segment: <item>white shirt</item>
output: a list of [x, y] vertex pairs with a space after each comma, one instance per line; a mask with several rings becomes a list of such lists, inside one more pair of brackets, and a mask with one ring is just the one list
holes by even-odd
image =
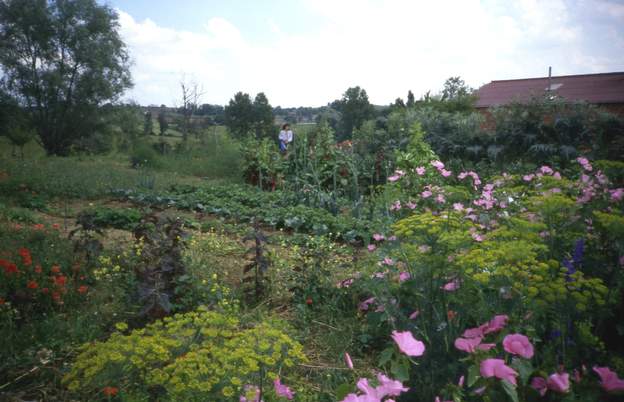
[[287, 144], [293, 141], [293, 133], [291, 130], [285, 131], [286, 130], [281, 130], [279, 134], [279, 140]]

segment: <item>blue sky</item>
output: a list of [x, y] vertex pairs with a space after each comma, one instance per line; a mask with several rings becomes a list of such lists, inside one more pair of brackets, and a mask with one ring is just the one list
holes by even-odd
[[320, 106], [338, 98], [350, 86], [359, 85], [366, 89], [373, 104], [388, 104], [411, 89], [417, 97], [429, 90], [436, 93], [449, 76], [461, 76], [474, 88], [492, 80], [544, 76], [551, 65], [555, 75], [624, 71], [624, 0], [439, 0], [435, 1], [405, 0], [319, 0], [215, 1], [181, 0], [175, 1], [108, 0], [102, 1], [119, 11], [121, 35], [127, 44], [133, 61], [134, 87], [126, 96], [142, 104], [178, 104], [180, 80], [197, 82], [205, 90], [201, 102], [224, 104], [239, 90], [253, 94], [263, 90], [274, 106]]

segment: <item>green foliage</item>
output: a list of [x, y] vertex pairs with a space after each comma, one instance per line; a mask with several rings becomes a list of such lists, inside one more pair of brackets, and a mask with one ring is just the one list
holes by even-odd
[[283, 368], [283, 375], [296, 364], [306, 360], [301, 345], [292, 339], [281, 330], [281, 324], [270, 319], [253, 326], [242, 325], [234, 313], [200, 310], [168, 318], [128, 333], [126, 324], [120, 323], [116, 326], [121, 332], [115, 332], [108, 340], [84, 345], [79, 356], [64, 380], [70, 390], [80, 392], [84, 395], [100, 395], [105, 386], [113, 386], [119, 389], [120, 394], [130, 398], [157, 397], [161, 400], [203, 401], [208, 400], [237, 400], [245, 385], [265, 385], [264, 394], [273, 401], [274, 394], [266, 384], [275, 379]]
[[127, 51], [117, 31], [118, 25], [116, 13], [107, 6], [97, 4], [94, 0], [44, 1], [8, 1], [0, 3], [0, 63], [3, 68], [5, 89], [15, 98], [20, 99], [22, 106], [31, 112], [30, 119], [47, 153], [51, 155], [67, 155], [72, 144], [79, 139], [88, 136], [97, 129], [101, 104], [115, 99], [131, 85]]
[[125, 230], [133, 230], [141, 220], [142, 214], [139, 210], [131, 208], [117, 208], [97, 207], [96, 209], [84, 211], [92, 216], [92, 221], [95, 226], [102, 228], [108, 228], [108, 227]]
[[280, 153], [273, 140], [266, 138], [260, 140], [250, 137], [243, 142], [242, 148], [243, 164], [242, 171], [245, 181], [262, 189], [267, 189], [274, 190], [282, 179], [282, 173], [284, 166], [284, 161]]
[[158, 120], [160, 132], [160, 136], [162, 136], [166, 135], [169, 125], [165, 112], [161, 111], [158, 115]]
[[340, 128], [337, 137], [339, 141], [351, 139], [352, 135], [354, 129], [360, 128], [363, 123], [373, 117], [374, 110], [368, 99], [366, 91], [358, 86], [347, 89], [340, 100], [335, 100], [331, 106], [341, 113]]
[[234, 98], [230, 100], [228, 106], [225, 107], [224, 121], [227, 128], [231, 135], [238, 139], [242, 139], [248, 136], [252, 132], [255, 119], [254, 112], [254, 108], [249, 94], [239, 92], [234, 95]]
[[160, 167], [162, 164], [160, 157], [155, 149], [148, 142], [144, 141], [138, 141], [133, 144], [131, 155], [130, 153], [130, 163], [133, 168], [138, 168], [142, 167], [155, 168]]
[[256, 139], [266, 138], [270, 138], [274, 136], [276, 130], [275, 130], [273, 110], [266, 96], [262, 91], [256, 95], [253, 103], [254, 127], [255, 135]]

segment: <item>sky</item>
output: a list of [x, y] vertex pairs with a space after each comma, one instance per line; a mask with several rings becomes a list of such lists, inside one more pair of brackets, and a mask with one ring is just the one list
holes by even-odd
[[226, 104], [238, 90], [254, 95], [263, 91], [273, 106], [322, 106], [340, 97], [348, 87], [359, 86], [366, 90], [371, 102], [379, 105], [388, 104], [412, 90], [417, 98], [428, 91], [438, 93], [449, 76], [461, 76], [471, 87], [476, 88], [493, 80], [546, 76], [551, 65], [554, 75], [580, 74], [624, 71], [624, 0], [262, 0], [100, 0], [118, 12], [120, 32], [131, 56], [134, 87], [124, 96], [143, 105], [153, 104], [180, 105], [180, 82], [197, 83], [202, 89], [201, 103]]

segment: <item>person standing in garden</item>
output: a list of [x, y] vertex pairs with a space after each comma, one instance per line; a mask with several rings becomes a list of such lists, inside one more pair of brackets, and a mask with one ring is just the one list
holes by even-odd
[[293, 133], [290, 127], [287, 123], [283, 125], [278, 137], [279, 139], [279, 146], [280, 150], [282, 153], [286, 153], [288, 148], [288, 146], [293, 140]]

